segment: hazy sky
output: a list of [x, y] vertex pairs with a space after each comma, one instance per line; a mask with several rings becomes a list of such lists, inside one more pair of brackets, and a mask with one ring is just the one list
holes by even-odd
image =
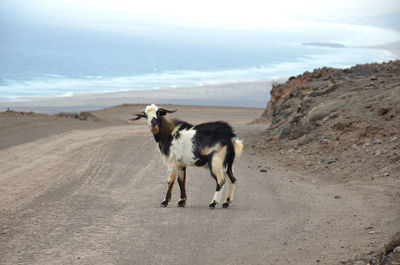
[[239, 1], [231, 0], [160, 0], [67, 0], [2, 0], [0, 4], [0, 15], [20, 16], [37, 16], [54, 20], [59, 22], [64, 21], [72, 21], [76, 23], [87, 21], [92, 21], [112, 23], [131, 22], [145, 22], [167, 24], [190, 25], [209, 27], [238, 28], [270, 28], [300, 26], [305, 25], [310, 22], [340, 22], [345, 19], [350, 20], [362, 17], [379, 15], [391, 12], [400, 12], [399, 0], [334, 0], [330, 1], [318, 0], [276, 0], [272, 1], [260, 0], [243, 0]]

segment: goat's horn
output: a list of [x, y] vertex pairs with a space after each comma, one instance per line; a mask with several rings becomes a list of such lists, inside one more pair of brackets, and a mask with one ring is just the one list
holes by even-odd
[[168, 110], [163, 108], [159, 108], [160, 111], [164, 111], [166, 113], [173, 113], [177, 111], [177, 109], [170, 111], [172, 110]]
[[134, 121], [141, 119], [139, 118], [141, 118], [145, 117], [144, 113], [143, 112], [141, 113], [136, 114], [136, 117], [132, 119], [129, 120]]

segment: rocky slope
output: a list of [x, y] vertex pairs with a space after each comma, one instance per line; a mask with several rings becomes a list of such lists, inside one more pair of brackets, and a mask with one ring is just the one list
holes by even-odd
[[344, 172], [340, 170], [334, 170], [330, 178], [350, 180], [356, 177], [367, 178], [393, 176], [399, 177], [400, 167], [400, 61], [388, 62], [390, 63], [359, 65], [345, 70], [328, 68], [318, 69], [311, 73], [307, 72], [296, 77], [291, 77], [285, 84], [275, 84], [271, 91], [271, 98], [261, 120], [270, 122], [268, 129], [261, 137], [258, 148], [267, 147], [276, 150], [289, 150], [293, 153], [304, 152], [309, 162], [305, 166], [319, 171], [327, 166], [332, 165], [337, 169], [352, 168], [358, 168], [357, 165], [368, 164], [368, 174], [364, 174], [365, 170]]
[[[373, 185], [399, 202], [400, 195], [400, 63], [398, 59], [387, 63], [358, 65], [347, 69], [322, 68], [291, 78], [283, 84], [275, 84], [271, 91], [271, 98], [264, 113], [258, 122], [269, 123], [268, 129], [263, 133], [250, 142], [250, 146], [253, 152], [258, 154], [262, 153], [275, 154], [283, 164], [289, 167], [307, 171], [313, 174], [317, 181], [363, 185], [367, 183]], [[372, 263], [377, 264], [383, 260], [382, 251], [374, 251]]]

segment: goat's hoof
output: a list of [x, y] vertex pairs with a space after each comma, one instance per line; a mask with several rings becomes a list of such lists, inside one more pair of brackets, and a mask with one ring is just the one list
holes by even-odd
[[181, 207], [185, 207], [186, 203], [187, 202], [183, 200], [179, 200], [181, 201], [178, 201], [178, 206]]
[[161, 203], [161, 207], [167, 207], [168, 203], [168, 201], [164, 201]]
[[229, 207], [229, 203], [223, 203], [222, 208], [228, 208]]
[[214, 209], [217, 203], [216, 202], [212, 202], [209, 206], [209, 208]]

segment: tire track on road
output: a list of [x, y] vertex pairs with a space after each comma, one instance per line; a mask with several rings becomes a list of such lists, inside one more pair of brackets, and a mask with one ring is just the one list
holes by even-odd
[[[157, 153], [147, 151], [149, 144], [154, 148], [153, 140], [144, 127], [122, 126], [88, 130], [79, 130], [0, 151], [0, 172], [7, 173], [0, 175], [0, 184], [7, 184], [6, 190], [8, 194], [1, 193], [1, 225], [0, 252], [7, 254], [0, 259], [9, 264], [17, 264], [19, 259], [38, 264], [52, 264], [57, 255], [61, 255], [65, 263], [73, 263], [76, 254], [96, 260], [97, 252], [89, 249], [102, 249], [102, 251], [110, 251], [108, 241], [114, 238], [112, 234], [118, 235], [120, 228], [129, 225], [132, 229], [134, 219], [131, 215], [132, 207], [141, 207], [147, 192], [140, 186], [149, 180], [149, 171], [155, 169], [154, 159]], [[147, 156], [144, 163], [136, 163], [139, 159]], [[6, 163], [11, 154], [13, 165]], [[16, 193], [10, 192], [10, 187], [20, 191]], [[37, 159], [26, 160], [34, 154]]]
[[30, 202], [35, 198], [44, 193], [47, 189], [77, 176], [81, 176], [97, 156], [98, 150], [101, 150], [109, 142], [119, 138], [140, 133], [144, 133], [144, 128], [136, 129], [131, 126], [121, 126], [117, 127], [107, 127], [99, 129], [85, 130], [78, 130], [17, 146], [5, 149], [0, 151], [0, 214], [4, 215], [6, 210], [9, 213], [15, 211], [22, 206]]

